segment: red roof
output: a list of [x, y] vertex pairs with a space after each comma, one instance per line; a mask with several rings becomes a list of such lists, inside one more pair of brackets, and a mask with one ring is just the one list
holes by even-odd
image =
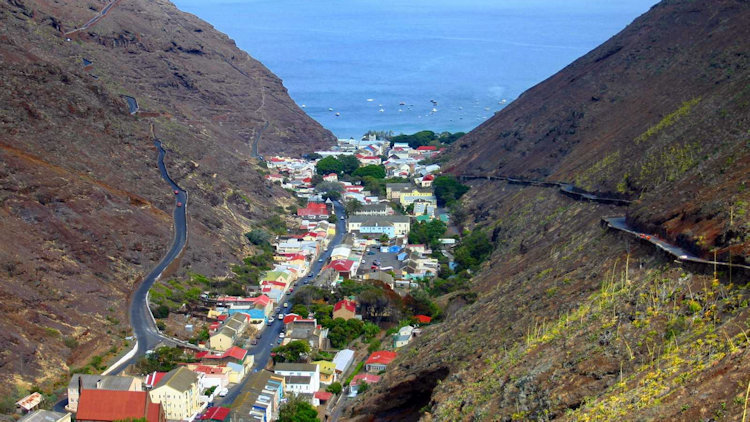
[[425, 181], [429, 181], [434, 180], [434, 176], [431, 174], [427, 174], [429, 175], [424, 176], [422, 180]]
[[296, 254], [288, 258], [289, 261], [302, 260], [306, 260], [306, 259], [305, 255], [300, 254]]
[[223, 371], [221, 367], [215, 366], [201, 365], [199, 365], [192, 371], [207, 374], [223, 374]]
[[329, 212], [325, 203], [321, 203], [309, 202], [305, 208], [298, 208], [296, 213], [300, 216], [313, 215], [329, 215]]
[[217, 317], [217, 319], [220, 321], [225, 321], [228, 317], [228, 315], [226, 314], [222, 314]]
[[320, 400], [325, 401], [329, 400], [333, 395], [332, 393], [323, 391], [318, 391], [314, 393], [314, 397]]
[[161, 405], [150, 402], [148, 392], [136, 391], [94, 390], [82, 390], [79, 400], [78, 409], [76, 420], [101, 421], [108, 421], [146, 418], [148, 422], [158, 422], [161, 411]]
[[206, 411], [200, 418], [202, 420], [213, 420], [222, 421], [226, 420], [230, 413], [230, 409], [225, 407], [209, 407]]
[[299, 315], [295, 314], [288, 314], [284, 317], [283, 322], [285, 325], [290, 323], [294, 321], [303, 319], [303, 317]]
[[389, 351], [377, 351], [372, 353], [367, 360], [365, 365], [374, 363], [387, 365], [391, 363], [396, 357], [396, 353]]
[[156, 372], [156, 371], [146, 376], [144, 383], [147, 386], [153, 386], [157, 385], [160, 380], [166, 375], [166, 372]]
[[343, 307], [351, 312], [355, 312], [356, 308], [356, 303], [352, 301], [344, 299], [336, 303], [333, 310], [335, 312], [339, 310]]
[[438, 149], [434, 146], [420, 146], [415, 150], [420, 151], [435, 151]]
[[350, 272], [354, 261], [344, 260], [334, 260], [323, 269], [332, 268], [338, 272]]
[[310, 183], [312, 180], [312, 178], [308, 177], [307, 178], [303, 178], [302, 181], [302, 182], [306, 183]]
[[331, 173], [324, 176], [325, 177], [338, 177], [337, 174], [338, 173]]
[[431, 317], [424, 315], [415, 315], [414, 318], [420, 323], [425, 324], [429, 324], [431, 321]]
[[280, 158], [276, 157], [273, 157], [269, 160], [272, 162], [284, 162], [284, 160]]
[[207, 351], [202, 351], [195, 354], [196, 359], [223, 359], [229, 357], [239, 360], [243, 360], [247, 354], [247, 350], [241, 348], [236, 346], [234, 346], [220, 354], [212, 354]]
[[352, 379], [351, 385], [355, 385], [359, 384], [360, 381], [364, 381], [368, 384], [372, 384], [377, 383], [380, 379], [381, 377], [377, 375], [371, 374], [359, 374], [355, 376]]

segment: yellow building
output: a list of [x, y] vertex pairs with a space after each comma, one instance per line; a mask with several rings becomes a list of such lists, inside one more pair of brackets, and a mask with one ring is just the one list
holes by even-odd
[[156, 385], [149, 393], [152, 402], [161, 404], [165, 412], [167, 419], [176, 420], [185, 420], [189, 418], [200, 410], [199, 395], [200, 395], [198, 378], [197, 374], [184, 367], [180, 367], [167, 373]]
[[320, 374], [320, 383], [328, 385], [336, 381], [336, 366], [333, 362], [320, 360], [322, 361], [314, 361], [313, 364], [318, 365]]

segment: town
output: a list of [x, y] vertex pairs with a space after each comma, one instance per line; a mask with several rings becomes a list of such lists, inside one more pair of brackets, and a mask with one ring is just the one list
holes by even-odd
[[450, 216], [451, 210], [461, 213], [456, 201], [468, 188], [451, 176], [440, 175], [441, 136], [426, 131], [412, 136], [401, 135], [405, 142], [381, 140], [371, 133], [360, 140], [342, 139], [331, 150], [317, 151], [302, 158], [273, 156], [259, 161], [269, 185], [276, 184], [293, 193], [299, 204], [244, 235], [256, 253], [231, 268], [235, 276], [232, 280], [211, 280], [195, 274], [185, 287], [175, 278], [155, 285], [150, 291], [150, 306], [157, 328], [173, 340], [151, 349], [146, 356], [117, 375], [84, 370], [71, 376], [64, 411], [38, 410], [43, 397], [35, 392], [17, 403], [26, 420], [71, 420], [110, 421], [128, 418], [149, 420], [276, 421], [284, 411], [329, 420], [343, 402], [354, 398], [379, 381], [401, 349], [421, 333], [423, 327], [441, 320], [441, 311], [430, 298], [464, 283], [472, 263], [453, 257], [459, 236]]

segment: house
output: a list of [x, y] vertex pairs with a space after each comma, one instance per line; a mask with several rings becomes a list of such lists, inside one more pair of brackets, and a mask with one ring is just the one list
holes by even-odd
[[320, 383], [322, 384], [329, 385], [337, 380], [336, 367], [335, 363], [328, 361], [321, 360], [312, 362], [313, 364], [318, 365], [319, 369], [320, 377]]
[[386, 203], [376, 203], [374, 204], [367, 204], [363, 205], [360, 209], [353, 212], [352, 215], [361, 215], [378, 216], [395, 215], [395, 210]]
[[77, 412], [80, 393], [82, 389], [91, 390], [104, 390], [127, 391], [143, 391], [141, 378], [128, 376], [112, 376], [81, 374], [73, 374], [67, 388], [68, 396], [68, 404], [65, 409], [73, 413]]
[[420, 315], [422, 314], [418, 315], [415, 315], [414, 317], [417, 321], [418, 323], [423, 324], [429, 324], [431, 321], [431, 317], [424, 315]]
[[361, 234], [371, 234], [378, 235], [386, 234], [389, 238], [405, 236], [409, 233], [411, 220], [409, 216], [401, 215], [371, 216], [363, 215], [355, 215], [347, 218], [347, 232], [358, 232]]
[[166, 414], [161, 404], [152, 401], [148, 392], [138, 391], [92, 390], [81, 390], [76, 417], [76, 421], [87, 422], [109, 422], [121, 420], [144, 420], [148, 422], [166, 422]]
[[16, 406], [17, 410], [21, 413], [26, 414], [34, 410], [43, 402], [43, 396], [39, 392], [35, 392], [27, 396], [16, 402]]
[[285, 385], [285, 392], [291, 392], [299, 394], [313, 394], [320, 389], [320, 374], [318, 365], [299, 363], [277, 363], [274, 368], [274, 373], [284, 377]]
[[433, 182], [435, 178], [433, 174], [429, 174], [417, 179], [417, 183], [420, 187], [425, 188], [431, 187]]
[[339, 377], [346, 372], [353, 362], [354, 356], [354, 351], [350, 349], [343, 349], [337, 352], [332, 361], [335, 365], [335, 369], [338, 377]]
[[376, 373], [381, 371], [385, 371], [387, 365], [391, 363], [396, 357], [396, 353], [394, 352], [381, 350], [372, 353], [365, 363], [365, 367], [367, 372]]
[[359, 384], [360, 382], [364, 382], [368, 384], [375, 384], [382, 378], [378, 375], [370, 374], [358, 374], [352, 378], [350, 385], [355, 386]]
[[200, 374], [200, 381], [199, 390], [204, 391], [212, 387], [219, 389], [225, 388], [229, 383], [229, 369], [225, 366], [215, 366], [199, 364], [189, 364], [185, 366], [196, 374]]
[[232, 347], [235, 341], [240, 337], [247, 327], [249, 317], [245, 314], [241, 313], [236, 313], [228, 318], [224, 324], [217, 332], [210, 336], [209, 340], [210, 348], [214, 350], [224, 351]]
[[309, 202], [306, 207], [302, 208], [298, 208], [297, 215], [306, 219], [317, 220], [327, 219], [331, 215], [325, 203]]
[[234, 402], [232, 408], [232, 421], [236, 422], [249, 421], [269, 421], [277, 419], [281, 401], [284, 399], [284, 395], [285, 385], [283, 376], [276, 375], [269, 371], [265, 370], [261, 370], [251, 375], [244, 387], [242, 392]]
[[324, 181], [333, 182], [338, 182], [338, 175], [335, 173], [329, 173], [331, 174], [324, 175], [323, 178]]
[[201, 415], [200, 420], [206, 421], [219, 422], [225, 422], [229, 421], [230, 408], [225, 407], [218, 406], [214, 407], [210, 407]]
[[398, 348], [402, 347], [408, 344], [411, 340], [413, 336], [414, 327], [407, 325], [408, 326], [401, 327], [398, 332], [393, 334], [393, 347]]
[[196, 353], [195, 357], [200, 360], [203, 365], [222, 366], [232, 363], [238, 364], [247, 367], [251, 367], [254, 362], [254, 356], [249, 354], [248, 351], [237, 346], [233, 346], [220, 354], [213, 354], [207, 351], [203, 351]]
[[314, 398], [322, 405], [326, 404], [333, 396], [333, 393], [328, 392], [324, 391], [319, 391], [314, 393]]
[[323, 269], [332, 269], [345, 278], [351, 277], [356, 271], [353, 269], [354, 261], [348, 260], [339, 259], [332, 262]]
[[334, 305], [333, 314], [333, 319], [340, 318], [347, 320], [355, 318], [356, 314], [356, 302], [347, 299], [343, 299]]
[[282, 183], [284, 178], [281, 174], [269, 174], [265, 176], [266, 180], [268, 180], [273, 183]]
[[413, 203], [417, 201], [427, 202], [433, 205], [437, 205], [437, 200], [433, 193], [429, 190], [412, 189], [410, 190], [402, 191], [398, 198], [398, 202], [405, 208]]
[[17, 421], [20, 422], [71, 422], [71, 413], [63, 413], [46, 410], [36, 410], [26, 415]]
[[167, 419], [176, 420], [184, 420], [190, 418], [200, 410], [200, 405], [199, 398], [200, 394], [199, 387], [199, 378], [197, 374], [184, 367], [179, 367], [167, 373], [148, 394], [154, 403], [160, 403], [164, 410]]
[[315, 319], [296, 319], [287, 324], [287, 335], [282, 344], [286, 344], [292, 341], [302, 340], [307, 342], [310, 346], [312, 350], [321, 350], [327, 343], [328, 328], [323, 329], [320, 325], [318, 325]]
[[407, 192], [413, 189], [413, 185], [410, 183], [386, 183], [386, 199], [395, 201], [399, 199], [402, 192]]

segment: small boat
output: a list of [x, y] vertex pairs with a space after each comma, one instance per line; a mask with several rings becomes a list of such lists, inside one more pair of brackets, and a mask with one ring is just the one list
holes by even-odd
[[502, 99], [500, 102], [504, 104], [505, 103], [508, 101], [506, 99]]
[[405, 105], [405, 102], [402, 101], [398, 104], [402, 106]]
[[402, 109], [398, 109], [398, 112], [402, 112], [403, 110]]
[[381, 107], [378, 111], [382, 113], [382, 112], [386, 111], [382, 108]]
[[458, 107], [459, 110], [463, 110], [463, 107]]
[[340, 116], [340, 112], [336, 112], [335, 115], [336, 116]]
[[432, 108], [431, 112], [434, 113], [438, 111], [436, 108]]
[[490, 110], [489, 107], [485, 107], [484, 110], [489, 111]]
[[333, 111], [333, 108], [330, 108], [329, 106], [328, 111]]
[[365, 101], [369, 102], [373, 102], [375, 100], [371, 98], [369, 98]]
[[306, 108], [306, 105], [304, 104], [301, 105], [302, 108]]

